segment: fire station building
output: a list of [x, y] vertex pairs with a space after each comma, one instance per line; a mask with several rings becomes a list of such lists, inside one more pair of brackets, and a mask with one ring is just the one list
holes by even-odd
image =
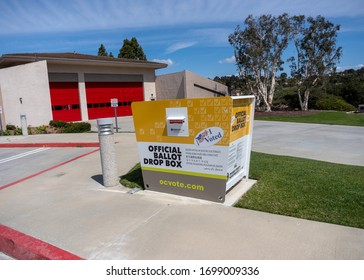
[[114, 110], [111, 106], [111, 98], [118, 98], [117, 116], [131, 116], [131, 102], [149, 100], [156, 97], [155, 76], [155, 70], [167, 67], [167, 65], [162, 63], [134, 60], [87, 55], [75, 53], [29, 53], [27, 54], [7, 54], [0, 57], [0, 105], [3, 127], [7, 124], [20, 125], [20, 115], [25, 113], [28, 125], [35, 126], [48, 124], [50, 120], [75, 121], [85, 121], [94, 119], [114, 116]]
[[3, 129], [7, 123], [21, 127], [21, 115], [26, 117], [27, 124], [34, 127], [42, 125], [48, 125], [50, 120], [60, 120], [68, 122], [85, 121], [101, 118], [114, 117], [114, 109], [111, 103], [111, 99], [118, 99], [117, 116], [132, 116], [131, 103], [135, 101], [146, 101], [158, 99], [171, 99], [222, 96], [228, 95], [228, 88], [224, 85], [190, 72], [185, 71], [157, 76], [154, 71], [167, 67], [167, 64], [154, 62], [97, 56], [74, 53], [24, 53], [22, 54], [5, 54], [0, 57], [0, 115]]

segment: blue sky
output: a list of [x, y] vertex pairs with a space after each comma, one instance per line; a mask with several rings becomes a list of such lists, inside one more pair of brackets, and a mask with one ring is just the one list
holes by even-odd
[[[171, 73], [186, 70], [211, 78], [218, 76], [237, 74], [233, 54], [233, 49], [228, 42], [228, 37], [238, 24], [242, 24], [245, 18], [250, 14], [257, 16], [264, 14], [278, 15], [286, 12], [290, 15], [303, 14], [307, 16], [322, 15], [334, 23], [342, 25], [338, 38], [338, 45], [343, 47], [343, 56], [339, 64], [339, 69], [358, 68], [364, 67], [364, 0], [199, 0], [32, 0], [0, 0], [0, 54], [34, 52], [75, 52], [96, 55], [100, 44], [104, 44], [107, 50], [117, 56], [123, 40], [127, 38], [136, 37], [143, 48], [148, 60], [169, 63], [169, 68], [158, 70], [157, 74]], [[295, 53], [289, 47], [283, 55], [287, 58]]]

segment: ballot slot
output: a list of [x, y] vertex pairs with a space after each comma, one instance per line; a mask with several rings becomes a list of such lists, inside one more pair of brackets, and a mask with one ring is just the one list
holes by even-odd
[[166, 115], [167, 131], [167, 135], [170, 136], [180, 136], [185, 137], [189, 136], [188, 121], [188, 112], [187, 108], [166, 108]]

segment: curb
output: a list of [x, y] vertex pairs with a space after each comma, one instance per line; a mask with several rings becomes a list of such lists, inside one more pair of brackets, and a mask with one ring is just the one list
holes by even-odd
[[6, 226], [0, 224], [0, 251], [9, 256], [15, 259], [20, 260], [82, 260], [84, 259], [69, 252], [30, 236], [15, 230]]
[[76, 148], [91, 147], [99, 147], [99, 142], [71, 142], [67, 143], [4, 143], [0, 144], [0, 148], [20, 148], [39, 147], [60, 148], [72, 147]]

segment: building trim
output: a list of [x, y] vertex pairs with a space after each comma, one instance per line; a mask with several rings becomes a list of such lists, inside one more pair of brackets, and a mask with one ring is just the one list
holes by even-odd
[[48, 73], [48, 76], [49, 82], [78, 82], [78, 74], [76, 73]]
[[218, 95], [219, 96], [226, 96], [226, 94], [222, 92], [216, 91], [206, 87], [202, 86], [198, 84], [194, 83], [194, 86], [199, 88], [213, 93]]
[[101, 73], [103, 74], [93, 73], [86, 73], [84, 74], [85, 78], [85, 82], [143, 82], [143, 75], [139, 75], [135, 74], [136, 75], [128, 74], [109, 74]]
[[0, 68], [5, 68], [18, 65], [46, 60], [48, 63], [80, 65], [107, 66], [111, 66], [129, 68], [141, 68], [158, 69], [165, 68], [169, 65], [163, 63], [146, 61], [129, 59], [120, 58], [116, 58], [101, 56], [88, 55], [75, 53], [26, 53], [22, 54], [5, 54], [0, 57]]

